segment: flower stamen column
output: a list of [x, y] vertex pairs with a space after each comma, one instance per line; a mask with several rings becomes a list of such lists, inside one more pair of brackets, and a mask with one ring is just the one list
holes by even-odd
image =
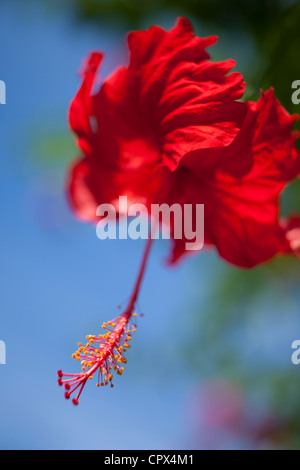
[[58, 385], [64, 386], [66, 399], [70, 399], [73, 394], [77, 391], [76, 395], [72, 401], [74, 405], [78, 405], [80, 396], [88, 380], [92, 379], [95, 373], [98, 373], [98, 379], [97, 386], [104, 386], [109, 384], [112, 388], [113, 371], [122, 376], [124, 368], [121, 366], [127, 362], [124, 354], [130, 346], [131, 334], [136, 331], [136, 326], [132, 319], [137, 315], [135, 311], [135, 305], [137, 300], [153, 240], [150, 237], [147, 242], [140, 268], [130, 299], [123, 313], [115, 319], [106, 323], [103, 323], [102, 328], [106, 331], [98, 336], [90, 335], [86, 337], [88, 341], [85, 345], [78, 343], [79, 349], [71, 356], [81, 362], [82, 372], [75, 374], [68, 374], [58, 370]]

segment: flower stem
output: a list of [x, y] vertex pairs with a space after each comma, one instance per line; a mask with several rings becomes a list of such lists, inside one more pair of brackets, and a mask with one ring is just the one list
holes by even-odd
[[129, 319], [131, 317], [135, 304], [137, 300], [141, 285], [144, 276], [145, 270], [149, 256], [149, 255], [153, 241], [153, 240], [150, 236], [149, 238], [146, 245], [146, 246], [140, 267], [137, 279], [136, 280], [129, 302], [124, 312], [123, 311], [123, 316], [128, 318]]

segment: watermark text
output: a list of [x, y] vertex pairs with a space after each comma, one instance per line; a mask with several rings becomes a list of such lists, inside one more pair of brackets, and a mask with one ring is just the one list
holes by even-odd
[[0, 80], [0, 104], [6, 104], [6, 85], [4, 81]]
[[295, 80], [292, 84], [292, 89], [295, 90], [292, 94], [291, 100], [292, 98], [292, 103], [295, 105], [299, 105], [300, 103], [300, 80]]
[[6, 363], [6, 346], [4, 341], [0, 340], [0, 365], [5, 365]]
[[[166, 239], [185, 240], [185, 250], [201, 250], [204, 245], [204, 204], [186, 204], [182, 205], [175, 203], [170, 206], [167, 204], [151, 204], [150, 212], [146, 205], [138, 203], [132, 204], [128, 204], [127, 196], [120, 196], [116, 204], [102, 204], [97, 208], [96, 215], [101, 218], [97, 225], [96, 230], [97, 237], [101, 240], [112, 239], [125, 239], [129, 238], [133, 240], [142, 239], [159, 239], [159, 234], [158, 225], [161, 230], [161, 238]], [[117, 231], [118, 213], [120, 214], [122, 223], [118, 225]]]

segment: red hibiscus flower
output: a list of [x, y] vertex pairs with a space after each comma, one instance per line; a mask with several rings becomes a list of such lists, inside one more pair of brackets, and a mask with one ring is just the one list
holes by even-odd
[[[71, 128], [78, 136], [78, 145], [83, 156], [73, 165], [69, 175], [68, 187], [72, 206], [76, 214], [85, 221], [97, 221], [96, 208], [103, 203], [117, 204], [119, 196], [126, 195], [130, 203], [143, 203], [148, 208], [153, 204], [205, 204], [204, 234], [206, 247], [216, 247], [221, 257], [237, 266], [248, 268], [266, 261], [279, 252], [292, 252], [296, 242], [279, 220], [280, 212], [279, 198], [285, 186], [300, 174], [300, 156], [295, 144], [297, 136], [292, 130], [295, 119], [287, 113], [276, 99], [272, 90], [262, 94], [258, 103], [241, 102], [245, 85], [242, 75], [236, 72], [229, 73], [235, 65], [234, 61], [212, 62], [206, 50], [216, 42], [217, 37], [197, 38], [189, 21], [181, 18], [170, 32], [155, 26], [146, 31], [129, 33], [128, 40], [130, 55], [129, 65], [120, 68], [104, 81], [99, 90], [94, 89], [98, 72], [103, 56], [98, 52], [91, 53], [82, 69], [82, 84], [70, 107], [69, 119]], [[78, 388], [75, 405], [86, 382], [97, 370], [101, 380], [100, 384], [108, 384], [112, 378], [110, 370], [121, 372], [119, 364], [124, 362], [122, 354], [126, 350], [134, 308], [151, 243], [149, 240], [138, 278], [129, 303], [123, 314], [105, 328], [107, 332], [99, 337], [89, 336], [90, 342], [85, 346], [80, 345], [74, 357], [82, 362], [84, 372], [69, 376], [59, 371], [59, 385], [65, 385], [67, 399]], [[174, 263], [186, 253], [186, 240], [173, 237], [173, 250], [169, 262]]]
[[[182, 17], [170, 32], [154, 26], [147, 31], [129, 33], [130, 62], [128, 67], [121, 67], [103, 83], [99, 91], [93, 94], [93, 87], [102, 56], [99, 52], [91, 54], [82, 70], [83, 83], [70, 108], [70, 126], [78, 136], [78, 144], [85, 156], [72, 169], [69, 185], [72, 205], [79, 216], [86, 220], [96, 220], [96, 207], [104, 202], [112, 203], [125, 193], [131, 202], [150, 203], [203, 203], [205, 207], [205, 243], [216, 247], [223, 258], [238, 266], [252, 267], [271, 258], [278, 252], [282, 237], [279, 221], [279, 197], [285, 185], [299, 174], [300, 159], [295, 146], [295, 137], [291, 131], [294, 118], [290, 117], [275, 98], [272, 91], [263, 94], [258, 103], [245, 103], [238, 101], [245, 91], [242, 75], [236, 72], [228, 74], [235, 61], [211, 62], [205, 48], [215, 43], [216, 37], [202, 39], [195, 37], [191, 24]], [[177, 261], [185, 252], [185, 240], [175, 240], [171, 262]]]

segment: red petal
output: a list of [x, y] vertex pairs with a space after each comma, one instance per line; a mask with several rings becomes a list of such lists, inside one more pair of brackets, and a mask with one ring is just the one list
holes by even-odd
[[243, 77], [237, 72], [226, 75], [236, 63], [232, 60], [216, 63], [209, 62], [206, 48], [214, 44], [217, 37], [197, 38], [190, 23], [182, 17], [169, 33], [155, 26], [146, 31], [131, 33], [128, 37], [131, 57], [128, 73], [129, 93], [137, 98], [131, 100], [140, 106], [141, 114], [150, 125], [154, 125], [161, 144], [162, 162], [174, 171], [182, 157], [187, 153], [200, 148], [222, 147], [230, 144], [237, 135], [246, 111], [245, 106], [235, 101], [242, 97], [244, 90]]
[[[200, 203], [205, 203], [205, 227], [206, 241], [215, 245], [223, 258], [235, 265], [249, 268], [266, 261], [282, 251], [284, 237], [282, 228], [279, 223], [279, 201], [281, 193], [287, 184], [299, 174], [300, 156], [295, 144], [295, 136], [292, 132], [292, 125], [295, 119], [289, 115], [275, 98], [272, 90], [263, 95], [257, 104], [250, 103], [248, 117], [237, 139], [238, 143], [223, 149], [223, 157], [225, 162], [235, 161], [239, 158], [253, 162], [251, 171], [242, 176], [235, 176], [226, 174], [223, 167], [211, 174], [204, 173], [201, 178], [200, 172], [192, 172], [192, 167], [185, 168], [182, 164], [183, 178], [187, 181], [180, 186], [187, 188], [181, 198]], [[173, 262], [184, 254], [184, 245], [180, 242], [175, 248], [173, 256]], [[245, 153], [237, 153], [238, 149]]]
[[91, 143], [91, 136], [92, 132], [91, 125], [91, 95], [97, 72], [104, 56], [98, 52], [92, 52], [85, 62], [81, 74], [83, 81], [81, 86], [74, 99], [72, 100], [69, 111], [69, 121], [71, 129], [79, 136], [78, 145], [81, 150], [86, 153], [90, 152]]
[[[195, 65], [209, 58], [205, 49], [216, 41], [216, 37], [203, 39], [195, 37], [191, 24], [181, 17], [175, 27], [168, 32], [154, 26], [147, 31], [131, 33], [128, 38], [131, 54], [130, 65], [119, 69], [105, 81], [98, 93], [93, 96], [92, 91], [96, 72], [102, 57], [97, 53], [90, 55], [83, 73], [84, 77], [83, 83], [71, 106], [70, 113], [70, 125], [79, 137], [79, 146], [88, 157], [83, 164], [75, 168], [71, 177], [71, 197], [74, 206], [79, 212], [80, 216], [89, 219], [96, 203], [110, 202], [106, 195], [111, 194], [117, 197], [120, 190], [125, 188], [131, 194], [148, 202], [158, 197], [154, 192], [154, 188], [159, 191], [168, 186], [168, 181], [151, 181], [154, 174], [167, 173], [167, 169], [161, 170], [161, 159], [162, 133], [159, 129], [160, 123], [154, 114], [155, 108], [159, 113], [159, 101], [168, 86], [168, 75], [172, 73], [178, 65], [188, 63]], [[219, 64], [220, 72], [214, 72], [216, 85], [218, 80], [217, 76], [232, 66], [231, 62]], [[111, 190], [106, 190], [106, 180], [110, 178]], [[211, 67], [207, 63], [203, 69]]]
[[100, 219], [96, 215], [97, 207], [102, 204], [107, 203], [114, 205], [117, 213], [118, 211], [118, 200], [119, 196], [127, 196], [128, 205], [137, 203], [144, 204], [150, 211], [150, 203], [155, 203], [159, 194], [165, 201], [170, 188], [171, 180], [166, 173], [168, 169], [161, 167], [146, 168], [142, 171], [138, 169], [129, 173], [111, 168], [100, 167], [95, 160], [86, 158], [75, 163], [70, 170], [68, 186], [70, 202], [77, 215], [81, 220], [94, 222]]

